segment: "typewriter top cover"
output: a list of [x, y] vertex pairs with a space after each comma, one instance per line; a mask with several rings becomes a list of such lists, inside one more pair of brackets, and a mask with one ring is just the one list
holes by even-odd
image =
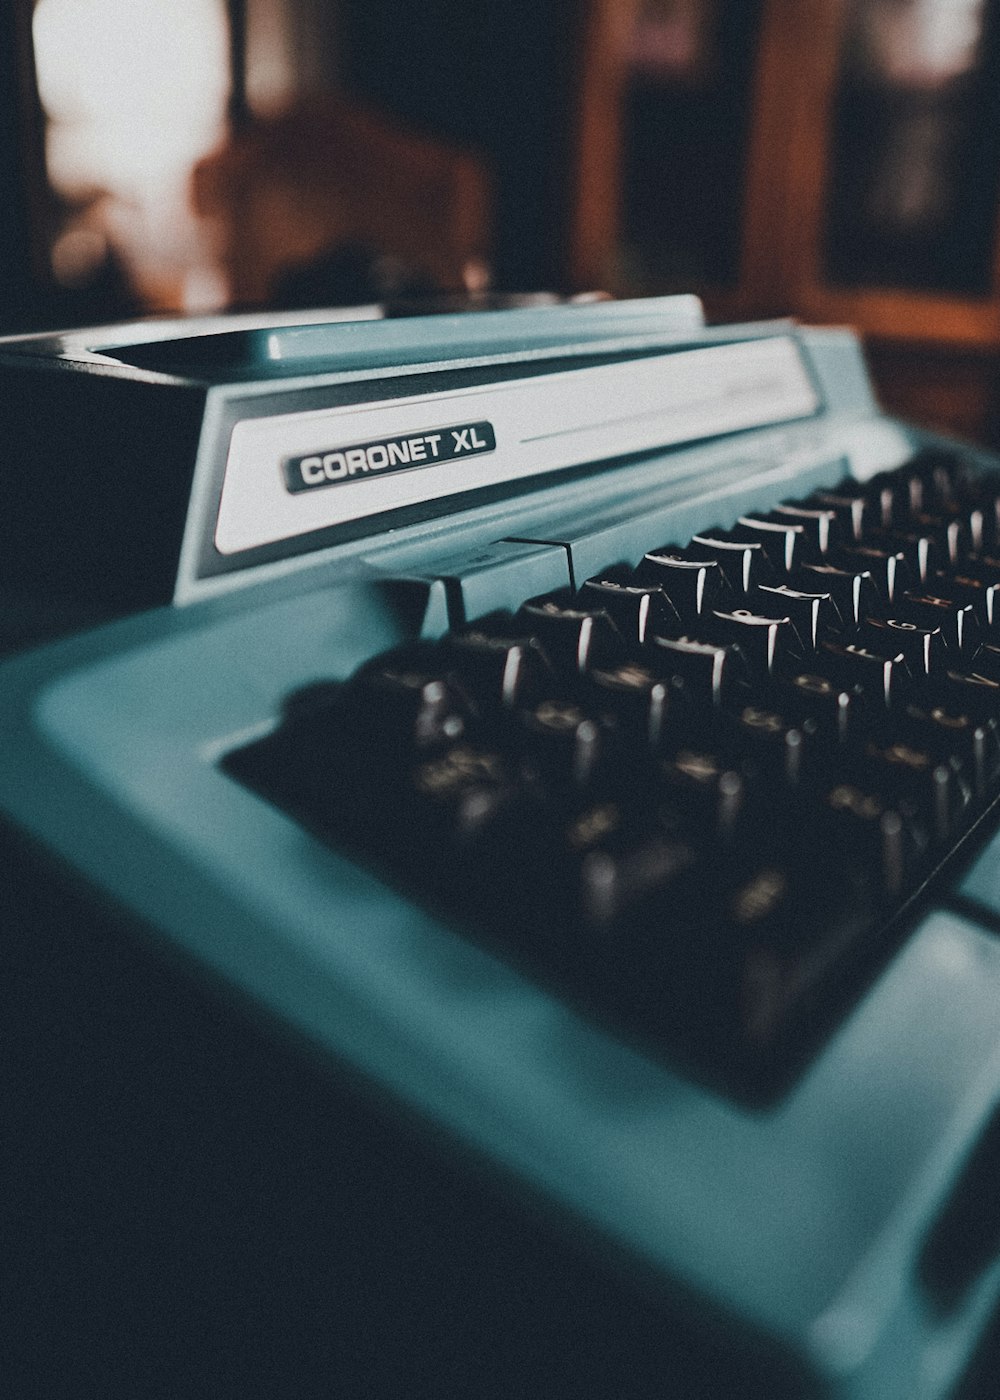
[[[114, 932], [85, 940], [69, 918], [59, 957], [142, 959], [126, 1030], [111, 976], [76, 1050], [105, 1035], [90, 1113], [115, 1116], [101, 1078], [146, 1017], [169, 1039], [168, 1000], [203, 999], [223, 1059], [250, 1034], [317, 1084], [294, 1151], [345, 1093], [364, 1122], [347, 1141], [352, 1170], [315, 1158], [309, 1191], [341, 1202], [310, 1246], [271, 1121], [242, 1102], [224, 1109], [251, 1126], [226, 1147], [171, 1136], [176, 1158], [231, 1177], [268, 1141], [267, 1216], [243, 1227], [313, 1280], [301, 1295], [276, 1380], [239, 1371], [234, 1331], [185, 1335], [205, 1271], [177, 1272], [177, 1333], [139, 1323], [126, 1351], [174, 1359], [162, 1392], [127, 1366], [107, 1300], [140, 1289], [135, 1277], [82, 1308], [100, 1342], [85, 1364], [98, 1393], [229, 1394], [254, 1394], [945, 1397], [962, 1381], [984, 1336], [997, 1296], [1000, 1045], [1000, 849], [993, 804], [1000, 788], [1000, 543], [1000, 463], [882, 415], [852, 334], [779, 323], [707, 328], [691, 297], [407, 319], [270, 318], [134, 326], [0, 341], [0, 436], [7, 465], [0, 559], [8, 656], [0, 672], [0, 806], [11, 851], [49, 871], [71, 908], [99, 908]], [[282, 1271], [261, 1254], [211, 1294], [253, 1286], [263, 1314], [280, 1308]], [[109, 1166], [81, 1155], [74, 1168], [75, 1220], [111, 1218], [86, 1193]], [[449, 1183], [414, 1263], [414, 1203], [429, 1180]], [[300, 1318], [312, 1307], [326, 1319], [328, 1356]], [[185, 1092], [176, 1081], [150, 1092], [162, 1112]], [[175, 1230], [212, 1231], [175, 1201]], [[143, 1172], [139, 1129], [127, 1139], [132, 1175]], [[68, 1361], [65, 1393], [91, 1393]], [[45, 1015], [26, 1038], [59, 1035]], [[200, 1381], [177, 1358], [194, 1346]]]

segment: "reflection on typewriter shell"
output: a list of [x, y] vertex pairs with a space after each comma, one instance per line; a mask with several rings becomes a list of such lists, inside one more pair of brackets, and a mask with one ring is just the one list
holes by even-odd
[[9, 1175], [17, 1394], [519, 1397], [810, 1397], [933, 1400], [967, 1377], [997, 1299], [997, 1099], [1000, 1088], [1000, 461], [882, 416], [851, 335], [778, 323], [707, 330], [691, 298], [390, 321], [223, 322], [15, 339], [0, 344], [7, 501], [0, 579], [10, 597], [0, 689], [0, 804], [8, 853], [12, 1030], [5, 1088], [17, 1151]]

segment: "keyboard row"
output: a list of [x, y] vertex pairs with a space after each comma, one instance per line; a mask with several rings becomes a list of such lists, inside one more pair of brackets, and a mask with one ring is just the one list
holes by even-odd
[[957, 459], [936, 454], [863, 485], [854, 481], [649, 551], [637, 566], [618, 565], [570, 590], [526, 600], [517, 611], [492, 613], [434, 642], [415, 643], [374, 658], [345, 683], [319, 684], [290, 697], [276, 733], [230, 757], [230, 769], [319, 831], [568, 994], [606, 1022], [725, 1076], [733, 1064], [763, 1064], [828, 1001], [831, 988], [873, 969], [901, 910], [968, 833], [1000, 792], [1000, 481], [967, 480]]

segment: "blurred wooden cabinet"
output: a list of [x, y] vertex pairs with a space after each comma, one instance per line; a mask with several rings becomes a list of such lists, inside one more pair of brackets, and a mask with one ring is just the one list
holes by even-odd
[[266, 118], [247, 117], [216, 152], [200, 161], [194, 172], [192, 191], [196, 211], [214, 228], [216, 254], [231, 305], [268, 305], [280, 298], [282, 279], [316, 268], [321, 301], [332, 299], [323, 292], [322, 269], [341, 249], [396, 263], [404, 275], [429, 289], [448, 292], [478, 291], [488, 278], [491, 188], [482, 164], [469, 154], [409, 130], [376, 111], [327, 92]]
[[1000, 264], [996, 253], [1000, 162], [1000, 0], [670, 0], [590, 0], [581, 48], [568, 278], [577, 286], [605, 284], [621, 294], [698, 289], [716, 316], [793, 313], [812, 320], [848, 322], [879, 338], [953, 346], [1000, 347]]

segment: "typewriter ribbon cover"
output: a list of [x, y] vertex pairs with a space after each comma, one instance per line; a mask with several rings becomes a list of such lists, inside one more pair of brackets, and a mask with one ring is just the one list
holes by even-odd
[[791, 336], [685, 350], [452, 391], [352, 406], [244, 420], [233, 426], [214, 539], [216, 550], [228, 556], [411, 505], [560, 470], [811, 415], [819, 409], [819, 397]]

